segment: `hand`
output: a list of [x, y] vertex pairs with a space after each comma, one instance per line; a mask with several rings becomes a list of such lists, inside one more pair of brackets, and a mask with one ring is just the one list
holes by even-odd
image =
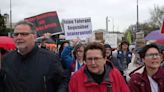
[[80, 38], [76, 38], [78, 39], [74, 39], [70, 40], [70, 46], [72, 46], [72, 47], [76, 46], [76, 45], [80, 40]]
[[50, 33], [46, 33], [42, 36], [45, 38], [50, 38], [51, 36], [51, 34]]

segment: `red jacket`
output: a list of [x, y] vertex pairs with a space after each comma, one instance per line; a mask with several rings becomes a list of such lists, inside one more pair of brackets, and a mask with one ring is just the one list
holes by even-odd
[[[141, 73], [136, 72], [132, 74], [130, 76], [131, 78], [129, 82], [129, 87], [131, 91], [132, 92], [152, 92], [151, 89], [148, 77], [147, 78], [147, 74], [145, 68], [142, 68], [142, 71], [141, 68], [139, 72]], [[164, 92], [164, 69], [160, 68], [159, 69], [156, 74], [155, 73], [152, 77], [158, 84], [159, 88], [159, 92]]]
[[70, 81], [69, 84], [69, 92], [109, 92], [109, 91], [106, 90], [109, 89], [110, 89], [110, 92], [124, 92], [130, 92], [130, 91], [127, 85], [126, 84], [126, 83], [119, 71], [114, 67], [113, 67], [106, 65], [105, 68], [106, 70], [103, 81], [99, 84], [95, 82], [94, 81], [87, 71], [86, 66], [86, 65], [84, 66], [72, 76]]

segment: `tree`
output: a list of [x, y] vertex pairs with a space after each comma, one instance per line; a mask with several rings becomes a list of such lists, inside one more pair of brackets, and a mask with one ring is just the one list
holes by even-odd
[[[150, 17], [148, 22], [140, 23], [139, 24], [139, 30], [141, 31], [142, 30], [143, 31], [145, 36], [152, 31], [160, 29], [162, 22], [164, 19], [164, 7], [155, 6], [151, 11], [150, 9]], [[130, 31], [132, 34], [132, 41], [135, 41], [136, 25], [137, 24], [132, 24], [134, 25], [130, 25], [128, 29], [126, 30], [125, 37], [126, 37], [128, 32]]]
[[[135, 41], [135, 37], [136, 29], [136, 24], [132, 25], [130, 25], [126, 31], [124, 35], [124, 37], [128, 37], [128, 33], [130, 32], [131, 40], [133, 43]], [[127, 38], [124, 38], [124, 40], [127, 40]]]
[[6, 28], [4, 18], [5, 17], [0, 14], [0, 32], [4, 31]]
[[150, 23], [151, 23], [159, 27], [160, 28], [163, 20], [164, 18], [164, 5], [163, 7], [155, 6], [154, 5], [154, 9], [150, 11], [151, 18], [150, 19]]
[[10, 34], [13, 30], [14, 29], [7, 28], [5, 24], [5, 17], [4, 16], [0, 14], [0, 36], [7, 36], [10, 31]]

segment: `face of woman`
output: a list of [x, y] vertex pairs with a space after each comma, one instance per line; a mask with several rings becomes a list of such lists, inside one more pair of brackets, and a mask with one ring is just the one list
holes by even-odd
[[63, 47], [64, 45], [64, 47], [69, 45], [69, 43], [64, 43]]
[[106, 57], [110, 56], [112, 51], [111, 48], [105, 48], [106, 52]]
[[83, 58], [84, 52], [84, 47], [79, 47], [77, 50], [76, 54], [76, 58], [80, 60], [84, 59]]
[[89, 70], [91, 72], [95, 74], [102, 74], [104, 71], [104, 67], [106, 63], [106, 58], [103, 57], [101, 50], [97, 49], [93, 50], [88, 50], [86, 53], [86, 63], [87, 67]]
[[156, 48], [149, 48], [147, 51], [143, 60], [145, 64], [145, 65], [147, 68], [156, 69], [160, 67], [161, 60], [161, 56], [159, 52]]
[[122, 44], [122, 48], [123, 50], [127, 50], [128, 49], [128, 45], [126, 44]]

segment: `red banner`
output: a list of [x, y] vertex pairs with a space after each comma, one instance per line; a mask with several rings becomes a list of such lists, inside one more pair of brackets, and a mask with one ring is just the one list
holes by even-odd
[[164, 21], [163, 21], [161, 29], [161, 34], [164, 34]]

